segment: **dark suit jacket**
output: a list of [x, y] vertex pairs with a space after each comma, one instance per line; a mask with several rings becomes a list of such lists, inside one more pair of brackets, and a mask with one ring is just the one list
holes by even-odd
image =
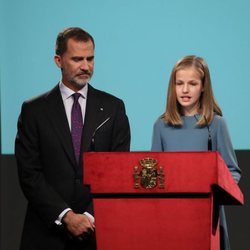
[[[55, 225], [55, 221], [60, 213], [65, 209], [69, 207], [79, 214], [85, 211], [90, 211], [91, 197], [88, 187], [82, 185], [82, 173], [77, 165], [74, 155], [70, 131], [60, 91], [58, 85], [50, 91], [23, 104], [20, 116], [18, 122], [18, 130], [15, 147], [15, 153], [17, 161], [20, 184], [25, 195], [28, 201], [27, 211], [24, 226], [21, 245], [21, 249], [29, 250], [42, 249], [54, 249], [58, 250], [63, 249], [69, 240], [63, 227]], [[89, 85], [86, 108], [86, 112], [82, 140], [82, 148], [84, 153], [93, 149], [96, 151], [129, 151], [130, 141], [130, 129], [123, 102], [119, 99], [109, 94], [95, 89]], [[96, 131], [96, 129], [106, 118], [110, 119]], [[94, 144], [91, 143], [94, 134]]]

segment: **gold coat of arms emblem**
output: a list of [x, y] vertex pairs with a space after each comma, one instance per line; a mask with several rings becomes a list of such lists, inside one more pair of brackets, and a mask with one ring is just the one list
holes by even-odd
[[158, 163], [156, 159], [147, 157], [148, 158], [144, 158], [139, 161], [140, 165], [140, 167], [136, 166], [134, 168], [134, 186], [135, 188], [139, 188], [139, 183], [143, 188], [150, 189], [155, 188], [158, 184], [159, 188], [164, 188], [164, 174], [163, 169], [160, 165], [159, 169], [157, 165]]

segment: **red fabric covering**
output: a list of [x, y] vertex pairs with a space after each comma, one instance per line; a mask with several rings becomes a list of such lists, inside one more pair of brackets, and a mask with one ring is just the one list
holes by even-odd
[[[96, 222], [96, 230], [98, 250], [145, 250], [149, 249], [188, 250], [208, 249], [219, 250], [218, 204], [243, 204], [243, 196], [219, 154], [215, 152], [183, 152], [179, 153], [137, 152], [129, 153], [84, 153], [84, 183], [89, 184], [94, 195], [94, 207]], [[163, 167], [165, 175], [165, 188], [161, 189], [158, 186], [152, 189], [146, 189], [140, 186], [138, 190], [134, 188], [134, 166], [140, 167], [139, 161], [147, 156], [157, 159], [158, 165]], [[216, 201], [214, 205], [214, 196]]]
[[[94, 203], [94, 208], [100, 208], [95, 210], [96, 226], [96, 231], [98, 246], [98, 250], [110, 250], [114, 249], [125, 250], [147, 250], [152, 249], [189, 250], [210, 249], [211, 219], [210, 199], [201, 198], [197, 199], [179, 199], [171, 198], [169, 199], [112, 199], [108, 200], [104, 199], [96, 199]], [[219, 249], [219, 240], [214, 242], [214, 249]]]

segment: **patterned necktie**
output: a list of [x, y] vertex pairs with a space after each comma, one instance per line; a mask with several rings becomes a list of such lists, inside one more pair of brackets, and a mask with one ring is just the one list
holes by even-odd
[[71, 133], [74, 150], [77, 163], [79, 163], [80, 157], [81, 138], [82, 135], [83, 123], [81, 108], [79, 103], [78, 100], [81, 95], [80, 93], [76, 93], [72, 95], [74, 99], [74, 102], [72, 107], [71, 116]]

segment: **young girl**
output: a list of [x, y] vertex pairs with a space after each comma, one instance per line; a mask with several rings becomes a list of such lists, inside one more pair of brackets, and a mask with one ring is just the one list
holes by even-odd
[[[210, 75], [208, 67], [206, 63], [202, 58], [195, 56], [186, 56], [178, 61], [175, 65], [172, 71], [169, 82], [168, 91], [166, 111], [160, 118], [158, 118], [154, 125], [152, 145], [152, 151], [205, 151], [209, 150], [218, 151], [226, 163], [235, 181], [238, 182], [241, 175], [241, 171], [238, 166], [236, 158], [225, 121], [222, 116], [222, 111], [215, 100], [212, 89]], [[226, 223], [223, 209], [221, 209], [220, 217], [221, 229], [221, 236], [224, 235], [223, 239], [221, 239], [221, 249], [230, 249], [227, 233]]]

